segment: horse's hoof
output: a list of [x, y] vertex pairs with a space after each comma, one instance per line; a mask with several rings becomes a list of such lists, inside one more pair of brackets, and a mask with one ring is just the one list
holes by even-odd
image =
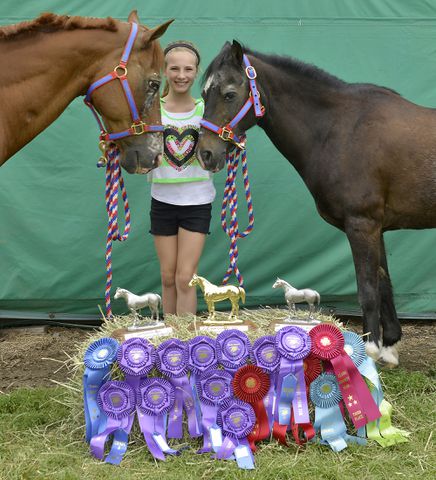
[[366, 343], [365, 348], [367, 355], [373, 359], [375, 361], [377, 361], [380, 355], [380, 350], [377, 344], [376, 343], [371, 341]]
[[378, 363], [387, 368], [394, 368], [398, 367], [399, 363], [399, 356], [398, 351], [395, 345], [387, 347], [383, 346], [379, 357], [378, 359]]

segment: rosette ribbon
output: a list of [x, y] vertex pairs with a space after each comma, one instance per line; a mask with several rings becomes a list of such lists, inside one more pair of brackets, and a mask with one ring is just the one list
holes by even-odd
[[103, 384], [98, 393], [97, 399], [100, 408], [105, 414], [107, 419], [104, 430], [93, 436], [90, 441], [90, 447], [92, 455], [99, 459], [103, 459], [105, 446], [107, 440], [110, 435], [113, 435], [111, 450], [106, 458], [105, 462], [118, 465], [121, 461], [127, 449], [129, 433], [133, 424], [136, 401], [135, 390], [128, 383], [121, 381], [110, 381]]
[[330, 373], [322, 373], [310, 384], [310, 396], [312, 401], [315, 406], [315, 418], [314, 427], [316, 432], [320, 432], [321, 439], [321, 443], [329, 445], [333, 451], [338, 452], [347, 447], [347, 440], [361, 444], [366, 444], [366, 440], [359, 437], [353, 437], [347, 434], [346, 427], [339, 404], [340, 404], [342, 397], [338, 382], [334, 374]]
[[160, 372], [167, 377], [175, 389], [175, 399], [174, 404], [169, 413], [169, 420], [167, 434], [168, 438], [182, 438], [183, 434], [182, 422], [183, 420], [183, 410], [185, 410], [188, 418], [188, 430], [191, 437], [197, 437], [201, 435], [201, 428], [196, 414], [193, 394], [187, 374], [188, 372], [188, 349], [185, 343], [175, 338], [162, 342], [157, 349], [157, 366]]
[[217, 414], [219, 405], [228, 400], [233, 396], [232, 383], [232, 374], [223, 370], [214, 369], [203, 372], [197, 381], [197, 390], [199, 397], [202, 416], [203, 446], [197, 453], [204, 453], [209, 452], [213, 449], [216, 453], [221, 448], [222, 442], [222, 432], [217, 423]]
[[240, 400], [233, 398], [221, 405], [218, 411], [217, 422], [221, 427], [224, 437], [222, 445], [216, 455], [216, 459], [232, 459], [233, 454], [240, 469], [255, 469], [254, 460], [247, 437], [254, 428], [256, 421], [255, 413], [251, 405]]
[[131, 385], [136, 391], [142, 378], [146, 376], [153, 368], [155, 364], [156, 356], [155, 348], [148, 340], [143, 338], [133, 337], [122, 343], [118, 349], [117, 356], [118, 365], [125, 376], [125, 381]]
[[146, 442], [149, 450], [153, 457], [160, 460], [165, 460], [165, 454], [175, 455], [179, 455], [180, 452], [169, 447], [166, 440], [165, 431], [165, 417], [174, 404], [175, 392], [173, 385], [167, 380], [162, 378], [147, 378], [140, 383], [137, 395], [137, 411], [140, 428]]
[[358, 429], [382, 416], [366, 384], [354, 363], [344, 349], [344, 338], [342, 332], [335, 326], [331, 324], [320, 324], [311, 329], [309, 333], [312, 341], [312, 354], [323, 360], [329, 360], [338, 381], [344, 402], [354, 426]]
[[85, 352], [84, 359], [85, 369], [83, 378], [84, 406], [86, 433], [86, 440], [88, 443], [93, 436], [97, 434], [99, 425], [103, 427], [104, 422], [100, 422], [101, 413], [97, 401], [97, 393], [102, 384], [110, 378], [110, 367], [116, 358], [116, 354], [119, 344], [114, 338], [104, 337], [92, 343]]
[[261, 368], [254, 365], [246, 365], [237, 370], [232, 383], [235, 396], [241, 400], [249, 404], [253, 407], [256, 417], [256, 423], [252, 431], [248, 437], [251, 449], [255, 451], [255, 442], [263, 440], [269, 437], [270, 433], [270, 428], [267, 414], [263, 400], [269, 391], [270, 385], [270, 378]]
[[215, 369], [218, 364], [216, 346], [216, 340], [209, 337], [200, 335], [188, 341], [188, 368], [190, 371], [190, 383], [193, 394], [197, 418], [198, 423], [201, 425], [201, 412], [197, 390], [197, 380], [199, 375], [208, 370]]
[[[353, 332], [343, 332], [344, 340], [344, 349], [360, 372], [362, 376], [369, 380], [371, 394], [381, 413], [382, 417], [366, 425], [366, 434], [370, 440], [374, 440], [383, 447], [391, 446], [395, 444], [407, 442], [410, 433], [392, 426], [391, 417], [392, 405], [384, 399], [382, 388], [375, 362], [371, 358], [366, 355], [364, 343], [360, 336]], [[365, 436], [365, 426], [358, 430], [358, 435]]]
[[228, 371], [233, 373], [246, 363], [250, 356], [251, 345], [247, 335], [243, 332], [236, 329], [229, 329], [222, 332], [217, 336], [216, 341], [218, 362]]
[[[294, 412], [291, 413], [291, 431], [295, 441], [298, 445], [302, 445], [311, 440], [315, 435], [315, 431], [313, 425], [310, 423], [295, 423]], [[307, 394], [310, 385], [313, 380], [318, 377], [322, 370], [321, 360], [309, 354], [303, 361], [303, 367]]]
[[276, 347], [275, 336], [270, 335], [260, 337], [254, 341], [251, 353], [251, 362], [259, 367], [270, 376], [270, 387], [263, 401], [265, 406], [268, 417], [270, 430], [272, 428], [274, 420], [273, 411], [273, 407], [275, 403], [276, 392], [275, 387], [277, 380], [278, 372], [280, 364], [280, 355], [278, 352]]
[[311, 341], [306, 331], [300, 327], [294, 326], [289, 326], [283, 328], [276, 333], [276, 347], [281, 356], [280, 369], [278, 378], [276, 407], [275, 416], [275, 429], [280, 441], [284, 439], [285, 429], [279, 426], [289, 426], [291, 422], [291, 404], [294, 414], [295, 424], [310, 424], [304, 372], [303, 359], [308, 356], [311, 348]]

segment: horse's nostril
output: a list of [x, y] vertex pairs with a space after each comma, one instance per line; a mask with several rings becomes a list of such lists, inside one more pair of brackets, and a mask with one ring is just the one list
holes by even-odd
[[208, 150], [202, 150], [200, 153], [202, 159], [205, 163], [209, 162], [212, 158], [212, 152]]

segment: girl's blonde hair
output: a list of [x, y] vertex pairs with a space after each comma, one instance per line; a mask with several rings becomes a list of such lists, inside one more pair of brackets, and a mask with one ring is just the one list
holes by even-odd
[[[172, 42], [167, 45], [164, 50], [165, 62], [166, 67], [166, 58], [168, 53], [174, 51], [188, 51], [194, 54], [198, 63], [196, 65], [198, 70], [201, 58], [198, 49], [193, 42], [185, 40], [179, 40]], [[167, 96], [169, 91], [169, 85], [166, 80], [164, 87], [161, 97]]]

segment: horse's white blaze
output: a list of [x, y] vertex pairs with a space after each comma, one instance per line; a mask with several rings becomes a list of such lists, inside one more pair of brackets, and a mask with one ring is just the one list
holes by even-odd
[[206, 95], [208, 90], [212, 84], [214, 80], [214, 74], [211, 74], [208, 78], [205, 83], [204, 90], [204, 92]]
[[380, 350], [378, 346], [375, 342], [371, 341], [366, 343], [365, 348], [367, 355], [373, 359], [375, 361], [377, 361], [380, 355]]
[[397, 348], [398, 342], [397, 344], [387, 347], [383, 346], [379, 357], [379, 362], [382, 362], [386, 366], [392, 368], [397, 367], [399, 364], [399, 354]]

